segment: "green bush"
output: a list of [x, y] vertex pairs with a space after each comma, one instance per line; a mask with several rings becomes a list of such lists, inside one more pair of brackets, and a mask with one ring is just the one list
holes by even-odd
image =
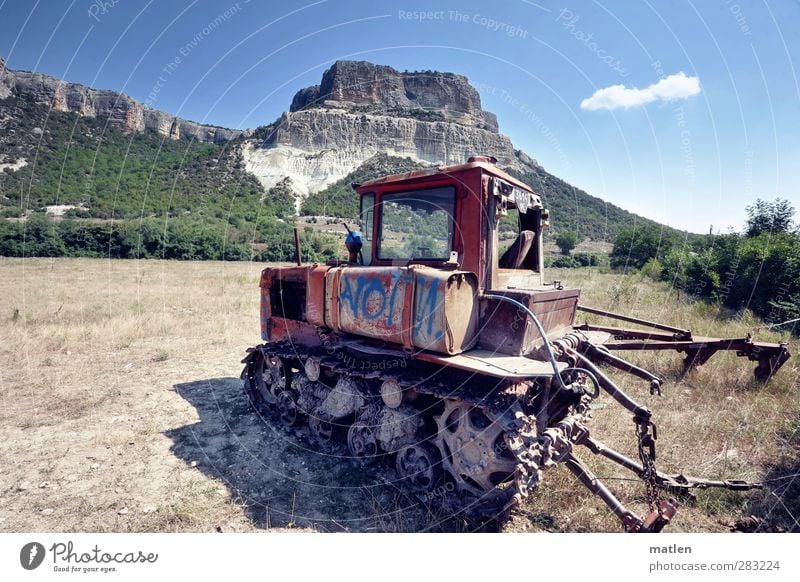
[[597, 267], [608, 267], [608, 261], [607, 254], [599, 253], [575, 253], [569, 256], [546, 257], [545, 262], [545, 267], [564, 268]]
[[576, 232], [569, 230], [565, 230], [556, 236], [556, 244], [563, 255], [569, 255], [572, 250], [577, 246], [579, 239]]
[[580, 262], [571, 256], [561, 256], [554, 259], [549, 259], [549, 267], [560, 268], [576, 268], [581, 266]]
[[661, 261], [656, 258], [650, 258], [643, 266], [640, 271], [642, 275], [654, 280], [661, 280], [664, 271], [664, 267]]
[[737, 249], [735, 283], [727, 292], [725, 304], [735, 309], [748, 308], [760, 315], [767, 316], [773, 311], [773, 304], [779, 305], [800, 293], [800, 236], [789, 233], [774, 235], [765, 233], [754, 237], [743, 238]]
[[676, 244], [676, 236], [670, 231], [658, 227], [647, 226], [640, 228], [628, 228], [623, 230], [616, 236], [610, 258], [610, 263], [613, 268], [634, 269], [640, 269], [652, 258], [660, 259], [667, 255]]
[[[156, 258], [186, 260], [243, 260], [288, 261], [294, 259], [294, 235], [292, 225], [279, 222], [270, 217], [264, 217], [257, 223], [254, 235], [252, 226], [245, 231], [217, 223], [189, 218], [178, 218], [167, 220], [150, 219], [116, 222], [92, 222], [68, 219], [56, 221], [44, 215], [34, 215], [24, 222], [0, 221], [0, 255], [20, 257], [39, 256], [101, 257], [118, 258]], [[341, 246], [340, 239], [308, 231], [302, 237], [303, 260], [324, 262], [337, 256]], [[265, 244], [266, 249], [253, 257], [253, 243]]]
[[[793, 209], [788, 202], [779, 199], [774, 203], [760, 202], [748, 208], [749, 217], [745, 235], [733, 233], [700, 237], [680, 246], [672, 236], [662, 236], [657, 230], [644, 228], [638, 231], [627, 229], [619, 233], [610, 257], [612, 267], [639, 268], [645, 276], [662, 279], [691, 296], [717, 302], [721, 306], [737, 311], [749, 310], [771, 323], [781, 323], [800, 316], [800, 236], [791, 220]], [[800, 326], [787, 329], [799, 330]]]

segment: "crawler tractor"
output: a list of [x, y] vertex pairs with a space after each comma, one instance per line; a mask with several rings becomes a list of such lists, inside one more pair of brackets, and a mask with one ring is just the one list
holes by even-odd
[[[756, 342], [751, 337], [726, 339], [693, 336], [690, 331], [580, 305], [580, 290], [544, 281], [543, 236], [549, 214], [532, 188], [499, 169], [492, 157], [477, 156], [464, 164], [393, 175], [353, 185], [360, 198], [360, 231], [348, 230], [346, 242], [350, 259], [323, 264], [301, 264], [298, 245], [297, 266], [264, 268], [260, 282], [261, 345], [248, 350], [242, 378], [253, 403], [285, 426], [305, 433], [321, 447], [340, 446], [342, 455], [387, 463], [420, 494], [474, 516], [498, 515], [514, 506], [539, 483], [545, 470], [561, 462], [618, 517], [626, 532], [659, 532], [676, 512], [676, 502], [665, 494], [695, 487], [753, 488], [759, 485], [737, 481], [712, 481], [659, 472], [655, 465], [655, 427], [650, 409], [628, 396], [603, 371], [609, 366], [641, 378], [657, 394], [664, 379], [617, 356], [623, 350], [676, 350], [685, 354], [685, 367], [700, 366], [719, 350], [731, 350], [756, 362], [755, 376], [767, 380], [789, 357], [786, 345]], [[589, 431], [592, 401], [604, 392], [631, 415], [639, 459], [630, 459], [596, 441]], [[580, 447], [626, 468], [644, 481], [651, 512], [641, 518], [626, 508], [577, 456]], [[519, 218], [519, 237], [504, 253], [499, 252], [499, 224], [513, 208]], [[578, 310], [638, 327], [575, 323]]]

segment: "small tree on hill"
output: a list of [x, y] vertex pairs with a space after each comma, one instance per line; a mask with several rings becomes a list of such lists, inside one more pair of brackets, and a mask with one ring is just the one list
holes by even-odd
[[657, 258], [661, 260], [676, 245], [675, 235], [653, 226], [646, 226], [642, 228], [625, 228], [616, 236], [610, 258], [612, 268], [629, 268], [638, 269], [645, 265], [650, 259]]
[[572, 250], [576, 247], [579, 241], [578, 236], [574, 231], [567, 230], [560, 233], [556, 239], [556, 243], [563, 255], [569, 255]]
[[765, 233], [777, 234], [791, 231], [793, 224], [793, 218], [795, 210], [789, 201], [784, 199], [776, 198], [774, 202], [765, 201], [759, 198], [754, 204], [746, 207], [748, 218], [746, 228], [746, 236], [753, 237]]

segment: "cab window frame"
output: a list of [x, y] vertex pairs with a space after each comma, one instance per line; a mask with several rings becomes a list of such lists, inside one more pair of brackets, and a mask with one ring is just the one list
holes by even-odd
[[[458, 198], [458, 188], [452, 184], [445, 184], [381, 193], [374, 206], [375, 212], [373, 216], [373, 221], [377, 221], [377, 227], [374, 247], [375, 251], [374, 259], [385, 262], [389, 261], [394, 262], [425, 261], [438, 262], [448, 260], [450, 254], [455, 247], [457, 226], [456, 217]], [[443, 191], [449, 190], [450, 204], [447, 226], [448, 232], [448, 246], [445, 257], [387, 257], [382, 255], [382, 247], [384, 227], [384, 210], [386, 202], [391, 202], [393, 197], [412, 196], [416, 193], [429, 193], [436, 190]], [[424, 200], [424, 195], [419, 196]]]

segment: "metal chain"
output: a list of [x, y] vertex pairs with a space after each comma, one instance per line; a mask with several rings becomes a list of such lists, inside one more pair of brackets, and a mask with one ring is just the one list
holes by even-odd
[[[638, 439], [638, 450], [643, 469], [642, 479], [644, 480], [646, 486], [648, 503], [650, 510], [656, 509], [660, 517], [663, 517], [660, 491], [658, 487], [658, 483], [657, 472], [655, 464], [655, 440], [656, 432], [655, 425], [648, 419], [635, 419], [636, 425], [636, 431]], [[652, 424], [654, 434], [650, 435], [649, 428]]]

